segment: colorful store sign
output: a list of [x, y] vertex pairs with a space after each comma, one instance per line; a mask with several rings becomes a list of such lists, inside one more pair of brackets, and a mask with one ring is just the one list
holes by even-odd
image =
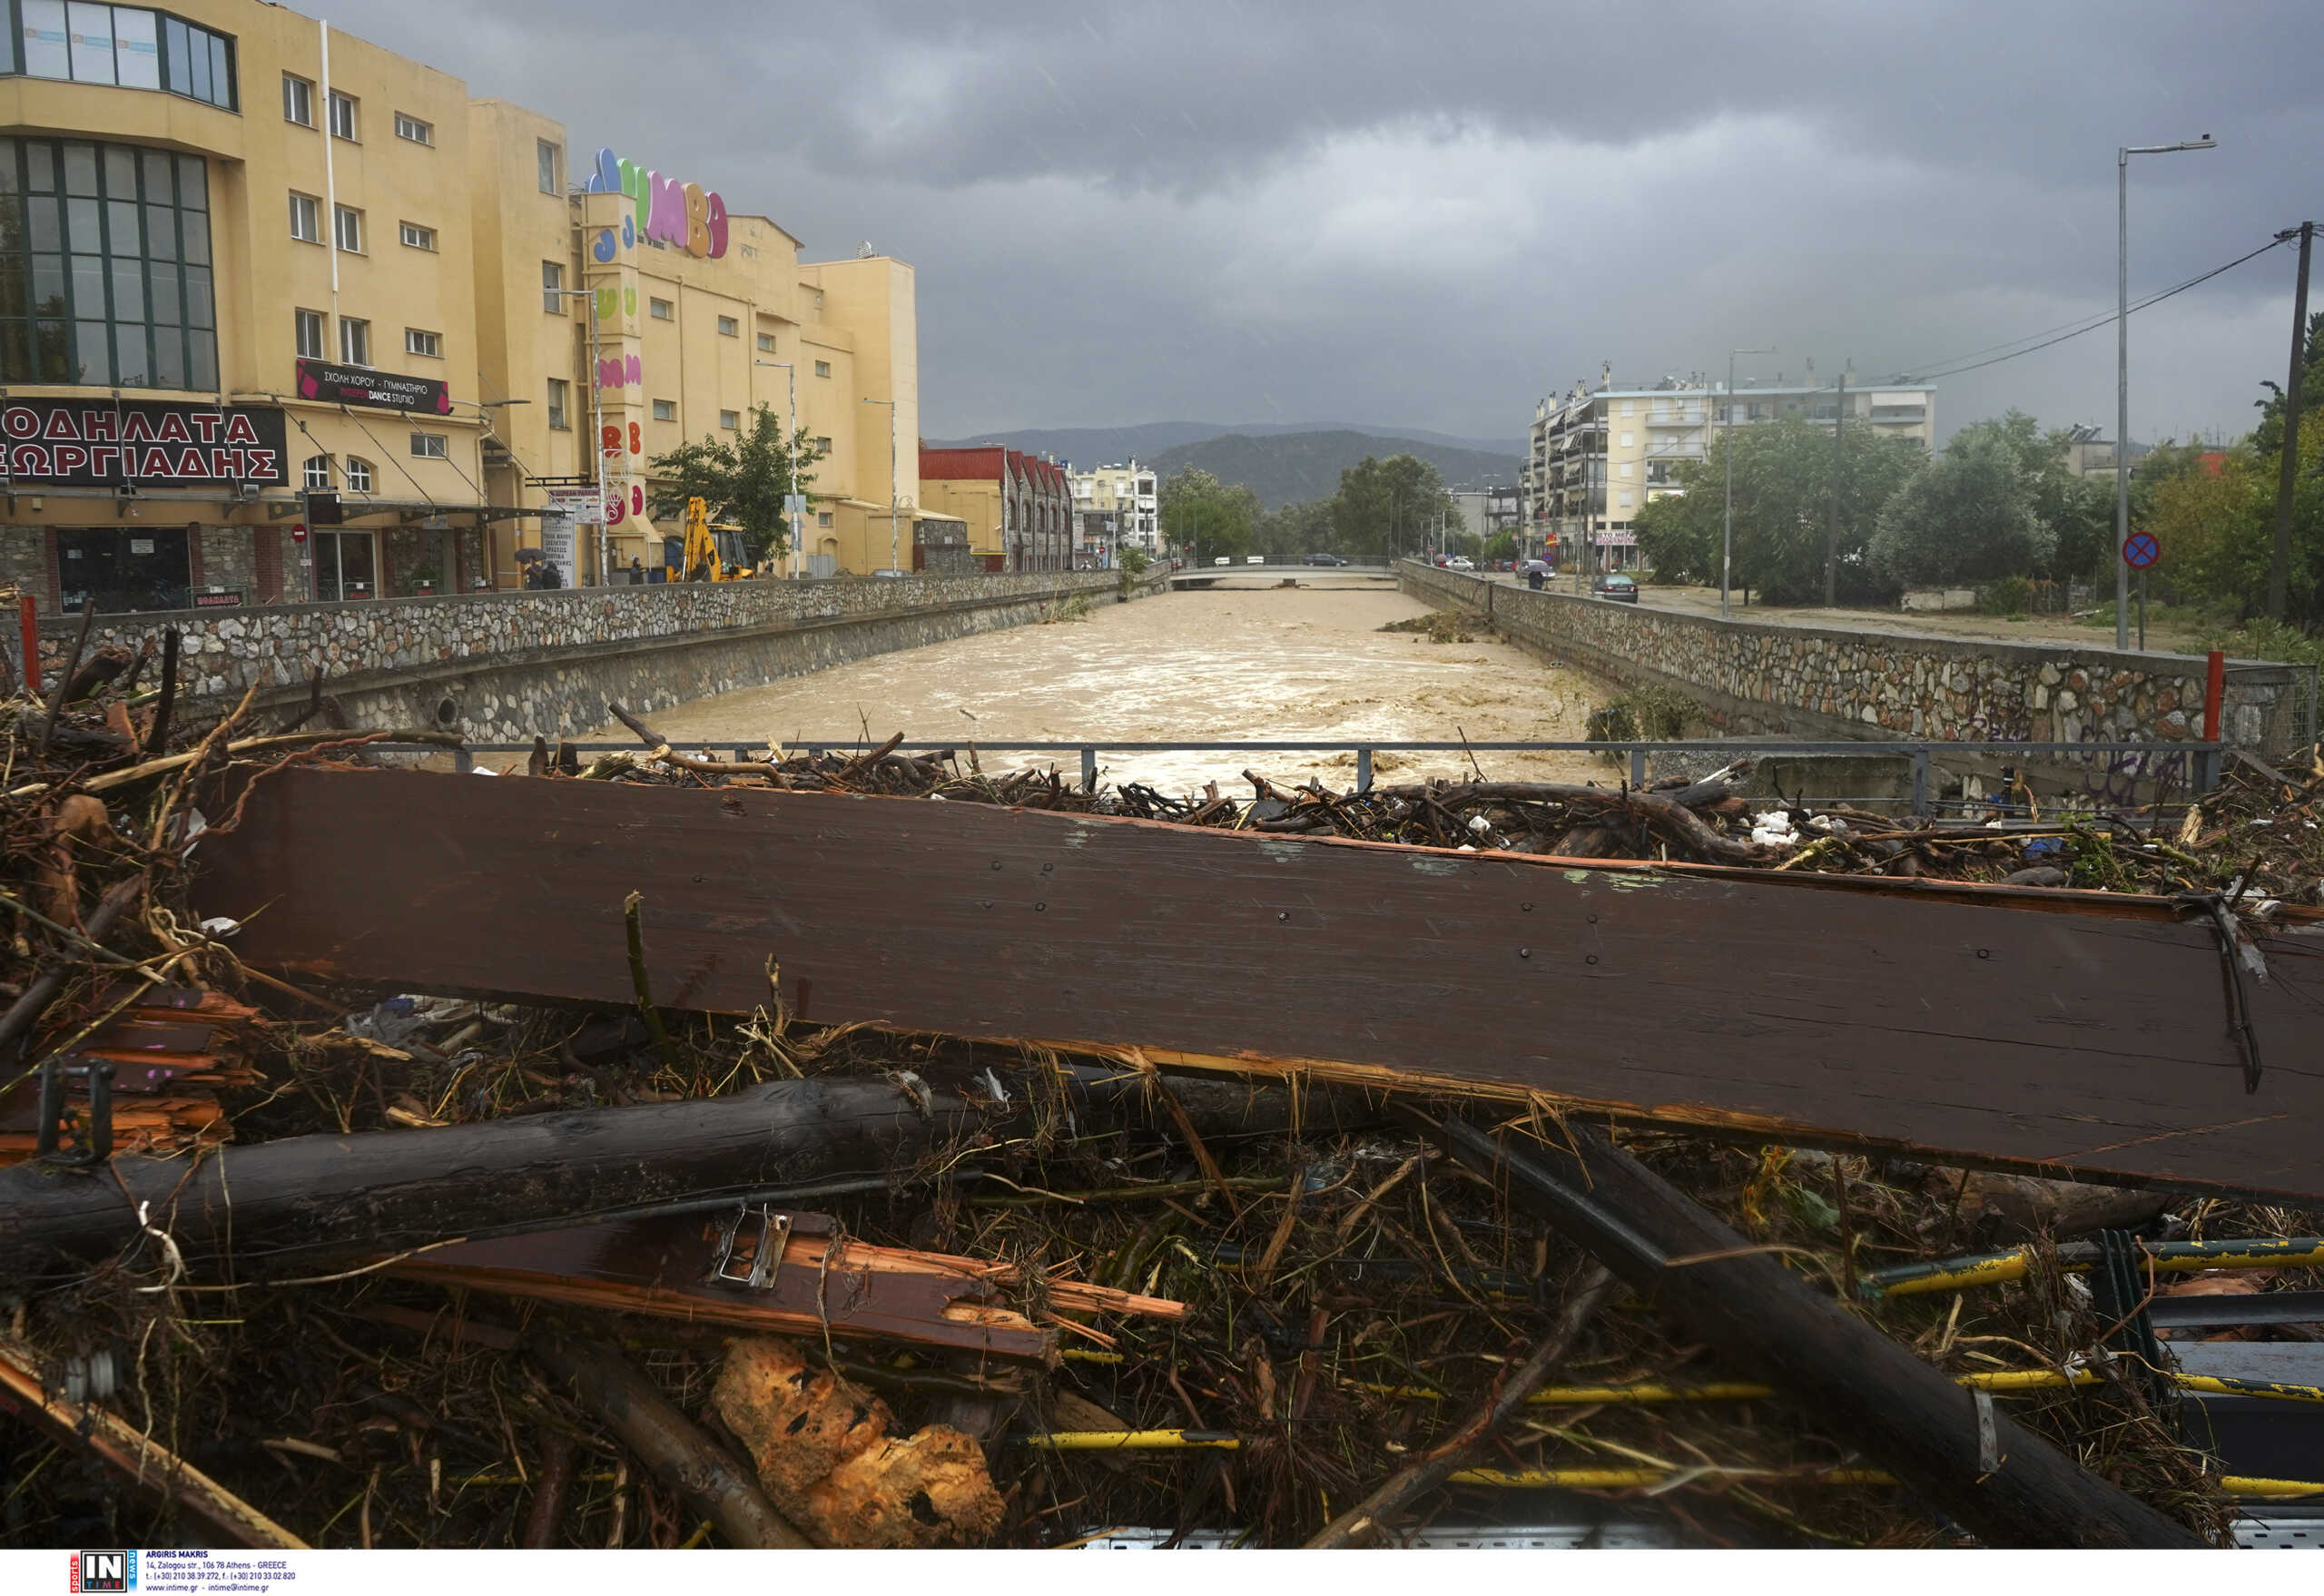
[[[632, 248], [638, 235], [675, 247], [698, 258], [719, 259], [728, 248], [728, 212], [722, 197], [691, 183], [680, 183], [615, 156], [610, 149], [599, 150], [595, 169], [584, 185], [586, 192], [624, 193], [634, 201], [634, 213], [622, 219], [618, 247]], [[613, 229], [602, 229], [592, 248], [600, 262], [612, 261], [615, 248]]]
[[21, 399], [0, 408], [0, 437], [5, 437], [8, 474], [13, 482], [96, 487], [137, 486], [141, 488], [230, 484], [287, 484], [286, 427], [282, 411], [272, 408], [203, 406], [155, 402]]
[[418, 410], [438, 415], [450, 415], [452, 408], [447, 383], [439, 379], [414, 377], [301, 358], [297, 360], [297, 389], [300, 399], [406, 412]]

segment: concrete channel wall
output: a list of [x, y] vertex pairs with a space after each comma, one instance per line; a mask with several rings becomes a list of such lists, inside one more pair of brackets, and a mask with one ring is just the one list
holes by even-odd
[[[2207, 664], [2201, 657], [2047, 642], [2019, 644], [1883, 631], [1853, 632], [1697, 616], [1524, 587], [1409, 563], [1400, 568], [1400, 589], [1427, 601], [1489, 614], [1498, 630], [1530, 649], [1621, 685], [1667, 687], [1694, 698], [1711, 724], [1727, 733], [1823, 739], [2072, 742], [2200, 742]], [[2261, 753], [2281, 751], [2301, 740], [2311, 714], [2312, 676], [2304, 666], [2230, 661], [2223, 702], [2223, 741]]]
[[[583, 731], [604, 724], [608, 699], [640, 713], [890, 652], [1038, 621], [1073, 603], [1104, 604], [1167, 590], [1162, 572], [1125, 590], [1118, 572], [1078, 572], [625, 586], [99, 616], [89, 645], [138, 648], [170, 626], [179, 630], [185, 689], [205, 700], [237, 699], [254, 682], [261, 709], [303, 703], [316, 666], [356, 727], [431, 725], [464, 729], [474, 742], [506, 742]], [[57, 669], [78, 620], [43, 626], [46, 673]]]

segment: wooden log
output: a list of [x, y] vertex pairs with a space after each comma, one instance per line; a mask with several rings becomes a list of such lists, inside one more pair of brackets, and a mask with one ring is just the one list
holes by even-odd
[[[1034, 1088], [1020, 1077], [1010, 1089], [1012, 1106], [976, 1110], [946, 1091], [920, 1096], [881, 1080], [827, 1079], [776, 1082], [722, 1098], [520, 1117], [468, 1126], [295, 1138], [224, 1149], [190, 1167], [182, 1159], [116, 1157], [105, 1176], [29, 1165], [0, 1169], [0, 1280], [76, 1273], [138, 1239], [137, 1205], [151, 1203], [153, 1227], [168, 1230], [188, 1266], [198, 1274], [231, 1246], [241, 1279], [308, 1271], [319, 1253], [378, 1256], [540, 1221], [583, 1222], [590, 1217], [670, 1199], [772, 1189], [853, 1177], [891, 1177], [955, 1133], [1022, 1111]], [[1226, 1080], [1176, 1083], [1187, 1122], [1204, 1138], [1355, 1127], [1377, 1118], [1360, 1093], [1288, 1092]], [[1077, 1113], [1142, 1119], [1167, 1112], [1150, 1094], [1151, 1075], [1082, 1066], [1066, 1072]]]
[[1440, 1126], [1448, 1148], [1467, 1168], [1505, 1186], [1513, 1202], [1541, 1216], [1588, 1248], [1655, 1310], [1716, 1351], [1722, 1364], [1790, 1393], [1823, 1432], [1861, 1449], [1989, 1545], [2006, 1547], [2191, 1548], [2202, 1544], [2192, 1532], [2086, 1470], [1993, 1406], [1989, 1394], [1970, 1391], [1812, 1290], [1800, 1277], [1587, 1126], [1567, 1125], [1568, 1148], [1518, 1138], [1498, 1138], [1455, 1118]]
[[572, 1383], [583, 1404], [605, 1422], [625, 1445], [715, 1527], [732, 1547], [753, 1549], [807, 1549], [812, 1543], [777, 1512], [748, 1472], [625, 1361], [607, 1348], [550, 1333], [537, 1338], [531, 1348], [534, 1357], [552, 1373]]
[[[663, 1006], [746, 1014], [765, 1001], [772, 959], [792, 1015], [1000, 1039], [1034, 1039], [1169, 1065], [1367, 1087], [1454, 1090], [1786, 1143], [1883, 1149], [1934, 1162], [2305, 1200], [2324, 1199], [2324, 1075], [2295, 1062], [2324, 1002], [2324, 943], [2314, 911], [2288, 909], [2260, 940], [2270, 977], [2247, 992], [2264, 1050], [2284, 1059], [2249, 1097], [2222, 992], [2215, 932], [2165, 901], [2136, 896], [1431, 850], [884, 797], [596, 783], [463, 781], [425, 772], [290, 769], [257, 783], [242, 826], [201, 843], [195, 907], [245, 921], [237, 955], [264, 969], [520, 1000], [630, 1002], [621, 908], [641, 888], [657, 906], [647, 966]], [[432, 865], [384, 894], [373, 862], [385, 834]]]

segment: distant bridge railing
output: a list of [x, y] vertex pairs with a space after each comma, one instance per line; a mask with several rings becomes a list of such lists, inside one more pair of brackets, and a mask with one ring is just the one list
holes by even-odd
[[[1911, 765], [1911, 813], [1926, 814], [1933, 755], [1968, 754], [2008, 762], [2023, 758], [2090, 762], [2112, 783], [2156, 783], [2159, 793], [2179, 784], [2192, 797], [2209, 793], [2218, 785], [2223, 744], [2210, 742], [1794, 741], [1404, 741], [1320, 739], [1252, 741], [903, 741], [896, 752], [1077, 754], [1083, 787], [1095, 790], [1102, 754], [1354, 754], [1359, 792], [1373, 788], [1375, 754], [1512, 754], [1580, 753], [1626, 757], [1630, 785], [1646, 786], [1649, 754], [1663, 753], [1761, 759], [1801, 755], [1907, 756]], [[810, 739], [783, 745], [786, 754], [863, 751], [876, 744], [859, 739]], [[532, 744], [469, 744], [454, 754], [456, 769], [468, 771], [477, 754], [532, 753]], [[639, 751], [636, 741], [567, 743], [577, 754]], [[684, 746], [732, 746], [737, 761], [750, 759], [748, 749], [727, 739], [682, 739]], [[1897, 803], [1896, 796], [1828, 797], [1825, 802]]]

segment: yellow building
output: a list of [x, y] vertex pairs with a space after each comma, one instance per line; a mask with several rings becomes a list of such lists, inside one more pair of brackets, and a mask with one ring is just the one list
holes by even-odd
[[624, 193], [622, 163], [575, 145], [555, 120], [496, 99], [471, 100], [462, 81], [260, 0], [187, 0], [171, 9], [15, 0], [20, 25], [0, 54], [0, 575], [52, 610], [93, 599], [104, 611], [440, 593], [517, 585], [518, 547], [569, 547], [566, 580], [659, 563], [659, 530], [644, 513], [650, 458], [691, 439], [738, 437], [760, 404], [827, 444], [803, 530], [803, 569], [862, 573], [891, 564], [890, 505], [908, 546], [918, 494], [916, 310], [911, 268], [883, 257], [803, 264], [798, 240], [685, 182], [639, 172]]

